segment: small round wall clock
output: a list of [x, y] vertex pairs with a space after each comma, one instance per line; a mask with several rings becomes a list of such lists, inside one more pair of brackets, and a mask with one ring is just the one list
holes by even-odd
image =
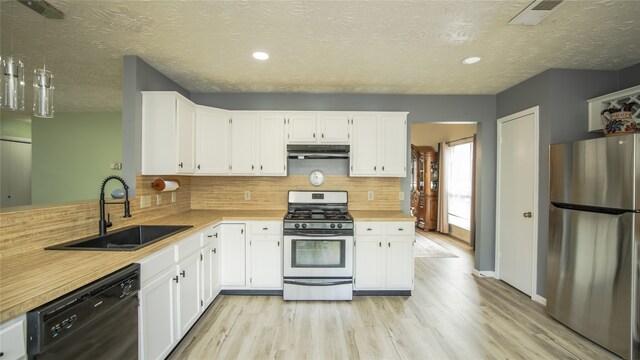
[[322, 185], [323, 184], [325, 180], [325, 176], [322, 171], [318, 170], [315, 170], [311, 172], [309, 176], [309, 180], [312, 185], [317, 187]]

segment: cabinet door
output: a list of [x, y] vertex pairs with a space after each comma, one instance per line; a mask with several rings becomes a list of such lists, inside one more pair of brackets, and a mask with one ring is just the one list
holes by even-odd
[[378, 131], [379, 141], [378, 149], [379, 149], [378, 161], [380, 168], [378, 174], [382, 176], [399, 177], [406, 177], [406, 154], [408, 150], [406, 144], [406, 116], [402, 115], [382, 115], [380, 118], [380, 127]]
[[245, 224], [222, 224], [221, 229], [220, 250], [223, 255], [220, 257], [221, 271], [221, 287], [244, 287], [246, 278], [245, 267]]
[[332, 144], [347, 144], [350, 142], [349, 129], [349, 117], [345, 114], [340, 115], [321, 115], [318, 122], [319, 126], [320, 142]]
[[200, 266], [201, 280], [201, 308], [206, 308], [210, 304], [213, 299], [213, 244], [209, 243], [210, 244], [204, 246], [201, 250]]
[[376, 175], [379, 171], [377, 158], [378, 146], [378, 139], [377, 134], [378, 128], [376, 115], [358, 115], [353, 117], [352, 123], [352, 144], [350, 160], [350, 176], [367, 176]]
[[413, 248], [413, 236], [399, 235], [387, 235], [386, 242], [383, 246], [387, 245], [386, 252], [386, 289], [393, 290], [411, 290], [413, 287], [414, 265]]
[[199, 106], [196, 112], [196, 173], [205, 175], [225, 175], [229, 173], [230, 151], [230, 125], [229, 116], [227, 112], [215, 109]]
[[147, 284], [139, 291], [138, 295], [140, 303], [139, 320], [139, 334], [140, 338], [139, 351], [139, 358], [152, 360], [159, 359], [163, 359], [169, 354], [178, 338], [175, 329], [175, 310], [176, 292], [177, 284], [174, 280], [175, 276], [175, 267], [172, 266]]
[[212, 256], [211, 261], [211, 268], [212, 290], [212, 302], [220, 292], [221, 285], [220, 268], [220, 226], [215, 226], [214, 238], [212, 242], [212, 247], [211, 252]]
[[259, 147], [257, 152], [259, 159], [259, 172], [261, 175], [282, 176], [286, 176], [286, 149], [284, 135], [285, 132], [284, 115], [275, 114], [277, 115], [266, 115], [260, 116], [259, 125]]
[[25, 315], [21, 315], [20, 317], [6, 322], [0, 325], [0, 357], [4, 360], [11, 360], [26, 359], [26, 340], [25, 336], [26, 324]]
[[383, 250], [383, 238], [381, 234], [377, 236], [356, 236], [354, 278], [354, 289], [359, 290], [381, 289], [383, 285], [383, 271], [384, 265]]
[[195, 253], [185, 259], [177, 265], [177, 271], [179, 276], [178, 287], [177, 307], [178, 317], [178, 337], [182, 338], [198, 318], [201, 306], [200, 287], [200, 268], [199, 263], [200, 257], [200, 253]]
[[251, 249], [251, 288], [274, 289], [282, 289], [283, 276], [282, 273], [282, 245], [280, 236], [254, 236], [251, 241], [250, 245]]
[[316, 143], [317, 139], [316, 119], [316, 115], [298, 114], [289, 114], [287, 118], [288, 131], [287, 142], [293, 144]]
[[177, 142], [178, 160], [178, 173], [183, 173], [187, 174], [194, 173], [195, 167], [194, 135], [195, 119], [195, 105], [189, 101], [177, 96], [176, 101]]
[[142, 110], [141, 162], [141, 171], [143, 175], [168, 175], [177, 173], [179, 164], [177, 151], [176, 124], [176, 94], [168, 92], [147, 92], [143, 93]]
[[236, 175], [252, 175], [256, 173], [256, 165], [254, 152], [256, 140], [256, 124], [257, 114], [245, 114], [241, 113], [233, 115], [231, 125], [231, 174]]

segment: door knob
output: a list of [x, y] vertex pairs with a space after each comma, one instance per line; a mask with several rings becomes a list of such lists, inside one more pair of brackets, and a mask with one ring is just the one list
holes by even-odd
[[528, 218], [532, 218], [532, 212], [525, 212], [524, 214], [523, 212], [523, 217]]

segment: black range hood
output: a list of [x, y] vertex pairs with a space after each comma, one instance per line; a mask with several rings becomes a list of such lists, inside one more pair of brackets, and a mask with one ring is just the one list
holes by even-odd
[[349, 159], [350, 146], [348, 145], [297, 145], [287, 145], [288, 159]]

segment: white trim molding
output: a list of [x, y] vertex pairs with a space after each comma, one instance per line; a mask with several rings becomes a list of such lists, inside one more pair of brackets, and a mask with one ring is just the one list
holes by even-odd
[[532, 299], [533, 301], [542, 305], [546, 307], [547, 303], [547, 299], [537, 294], [534, 294], [532, 297]]
[[480, 271], [474, 268], [472, 273], [474, 276], [481, 277], [488, 277], [495, 278], [495, 272], [493, 271]]

